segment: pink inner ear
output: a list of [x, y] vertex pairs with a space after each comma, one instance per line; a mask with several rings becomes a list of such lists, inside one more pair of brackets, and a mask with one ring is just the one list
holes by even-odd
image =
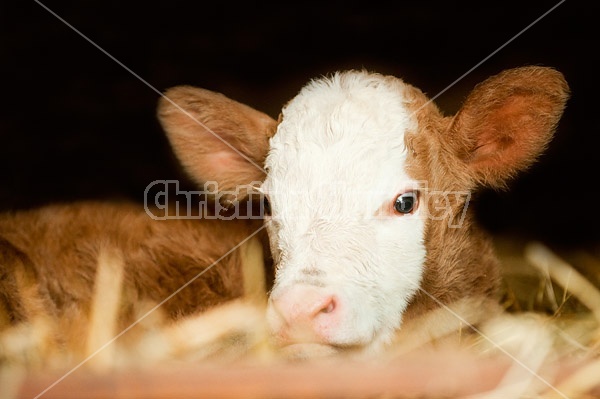
[[[529, 158], [534, 157], [541, 151], [546, 140], [544, 133], [548, 127], [545, 120], [541, 119], [536, 120], [530, 108], [532, 99], [529, 95], [513, 95], [506, 101], [492, 110], [487, 110], [487, 114], [482, 118], [477, 130], [476, 146], [472, 154], [471, 163], [476, 164], [487, 164], [498, 167], [509, 164], [518, 165]], [[539, 113], [542, 105], [538, 102], [536, 106]]]
[[205, 155], [203, 162], [206, 171], [210, 170], [216, 173], [220, 180], [222, 179], [224, 174], [230, 175], [235, 177], [233, 180], [239, 179], [239, 184], [248, 184], [247, 177], [252, 175], [261, 176], [261, 169], [252, 164], [235, 151], [231, 150], [224, 150], [211, 153]]
[[221, 191], [235, 191], [239, 189], [243, 190], [243, 187], [257, 181], [262, 181], [264, 178], [264, 171], [256, 165], [251, 163], [236, 152], [228, 150], [223, 150], [216, 152], [205, 154], [198, 160], [201, 161], [194, 164], [194, 168], [198, 168], [198, 175], [203, 175], [203, 182], [210, 181], [215, 181], [219, 184], [218, 189]]
[[206, 164], [217, 170], [234, 170], [235, 166], [240, 162], [245, 160], [238, 154], [232, 151], [217, 151], [219, 152], [210, 153], [205, 156]]

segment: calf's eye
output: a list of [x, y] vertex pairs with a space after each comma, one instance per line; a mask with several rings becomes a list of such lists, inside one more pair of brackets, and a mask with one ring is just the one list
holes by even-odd
[[409, 214], [416, 210], [418, 203], [418, 197], [416, 192], [407, 192], [398, 196], [395, 201], [394, 206], [394, 210], [399, 214]]

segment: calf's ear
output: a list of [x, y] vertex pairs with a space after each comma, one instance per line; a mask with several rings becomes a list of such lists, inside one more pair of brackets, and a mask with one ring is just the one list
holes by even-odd
[[469, 175], [479, 184], [498, 188], [504, 186], [509, 178], [532, 164], [545, 148], [552, 136], [562, 113], [569, 95], [569, 88], [562, 74], [551, 68], [531, 66], [507, 70], [486, 80], [475, 87], [451, 122], [445, 139], [454, 152], [467, 167]]
[[267, 115], [218, 93], [189, 86], [177, 86], [166, 91], [165, 96], [159, 100], [158, 117], [179, 160], [190, 176], [200, 184], [210, 181], [217, 182], [219, 191], [233, 191], [239, 186], [264, 179], [263, 163], [269, 148], [269, 139], [275, 132], [277, 123]]

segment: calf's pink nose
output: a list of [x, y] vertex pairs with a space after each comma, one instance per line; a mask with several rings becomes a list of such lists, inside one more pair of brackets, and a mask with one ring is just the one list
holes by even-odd
[[312, 342], [327, 343], [329, 334], [334, 330], [338, 320], [339, 303], [334, 295], [324, 293], [316, 287], [298, 285], [293, 287], [271, 299], [270, 320], [271, 328], [277, 337], [285, 343]]

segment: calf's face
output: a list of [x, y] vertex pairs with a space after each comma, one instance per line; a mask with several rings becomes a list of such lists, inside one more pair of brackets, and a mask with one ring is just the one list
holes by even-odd
[[283, 344], [314, 342], [338, 346], [378, 347], [389, 341], [410, 309], [425, 309], [419, 305], [427, 295], [439, 304], [473, 295], [493, 293], [497, 283], [496, 265], [491, 255], [475, 253], [489, 250], [481, 236], [475, 233], [467, 213], [470, 191], [482, 185], [500, 187], [516, 172], [528, 166], [547, 144], [564, 106], [568, 90], [561, 74], [549, 68], [527, 67], [503, 72], [476, 87], [455, 117], [446, 117], [418, 90], [394, 77], [353, 70], [310, 82], [283, 109], [278, 123], [253, 109], [206, 90], [184, 87], [172, 88], [161, 102], [158, 114], [182, 163], [199, 182], [216, 181], [223, 191], [258, 181], [268, 211], [265, 219], [276, 269], [267, 315], [275, 338]]
[[402, 84], [398, 81], [364, 73], [335, 74], [331, 79], [312, 82], [285, 107], [265, 163], [267, 176], [261, 188], [270, 204], [271, 214], [266, 220], [277, 270], [268, 315], [272, 326], [282, 340], [291, 342], [311, 340], [339, 345], [361, 345], [387, 338], [400, 324], [402, 314], [420, 283], [426, 252], [424, 241], [425, 221], [419, 209], [419, 184], [407, 171], [406, 134], [417, 129], [416, 116], [411, 114]]

